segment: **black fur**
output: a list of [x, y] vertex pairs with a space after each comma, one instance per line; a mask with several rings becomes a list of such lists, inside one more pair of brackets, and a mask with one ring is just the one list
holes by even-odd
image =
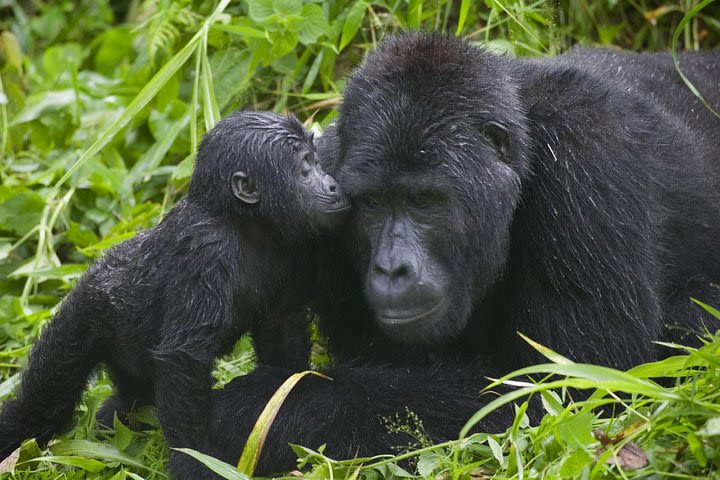
[[[337, 160], [327, 165], [356, 205], [345, 243], [327, 248], [337, 256], [319, 289], [323, 295], [317, 306], [336, 366], [329, 374], [336, 380], [307, 379], [283, 406], [265, 443], [260, 472], [279, 471], [294, 466], [289, 441], [315, 448], [324, 443], [337, 456], [376, 454], [406, 439], [386, 433], [378, 418], [411, 407], [424, 421], [426, 430], [436, 440], [452, 438], [485, 399], [477, 396], [487, 374], [496, 375], [541, 359], [537, 353], [514, 333], [518, 331], [574, 360], [625, 368], [661, 355], [653, 340], [681, 339], [689, 331], [699, 331], [705, 318], [689, 297], [720, 305], [720, 250], [720, 123], [677, 77], [669, 54], [637, 54], [579, 48], [553, 59], [523, 60], [496, 56], [458, 38], [414, 33], [392, 38], [373, 53], [348, 81], [337, 131], [321, 141]], [[218, 416], [215, 421], [224, 460], [236, 461], [244, 439], [262, 406], [285, 376], [283, 370], [266, 368], [234, 381], [215, 396]], [[720, 108], [720, 52], [681, 54], [683, 70], [716, 109]], [[411, 322], [382, 321], [383, 309], [415, 312], [405, 293], [414, 287], [415, 304], [440, 297], [442, 307]], [[481, 425], [488, 430], [509, 425], [507, 417]], [[431, 271], [419, 287], [412, 283]]]
[[[67, 423], [94, 367], [105, 364], [117, 386], [117, 394], [106, 402], [98, 417], [99, 421], [111, 426], [114, 413], [124, 414], [139, 404], [157, 403], [159, 417], [171, 446], [192, 448], [213, 454], [210, 441], [212, 366], [218, 356], [229, 351], [241, 334], [254, 330], [260, 362], [298, 369], [307, 367], [309, 351], [305, 317], [314, 271], [314, 249], [318, 239], [318, 195], [337, 200], [340, 193], [333, 182], [312, 159], [314, 148], [311, 136], [295, 118], [268, 113], [241, 112], [222, 120], [202, 141], [188, 195], [157, 226], [116, 247], [92, 266], [64, 301], [32, 351], [16, 399], [5, 402], [0, 419], [0, 458], [4, 458], [26, 438], [35, 437], [44, 444]], [[236, 170], [251, 174], [260, 192], [259, 204], [245, 205], [234, 195], [231, 179]], [[200, 479], [209, 471], [197, 464], [175, 469], [174, 454], [169, 465], [174, 478]], [[316, 189], [328, 189], [328, 196], [317, 194]], [[307, 180], [297, 180], [302, 167]]]

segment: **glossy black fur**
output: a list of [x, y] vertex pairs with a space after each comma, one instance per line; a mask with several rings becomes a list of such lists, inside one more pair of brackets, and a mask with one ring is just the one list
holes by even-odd
[[[541, 359], [515, 332], [519, 331], [576, 361], [598, 363], [625, 369], [663, 354], [652, 340], [694, 341], [686, 332], [718, 327], [689, 302], [691, 296], [720, 306], [720, 123], [677, 77], [669, 54], [636, 54], [579, 48], [553, 59], [525, 60], [495, 56], [456, 38], [414, 33], [389, 39], [349, 79], [337, 130], [321, 141], [337, 160], [325, 166], [352, 198], [355, 208], [345, 243], [328, 247], [337, 257], [318, 289], [323, 295], [317, 306], [336, 366], [327, 373], [336, 380], [305, 379], [282, 407], [264, 447], [260, 472], [287, 470], [294, 464], [289, 442], [315, 447], [326, 443], [331, 454], [343, 457], [381, 453], [408, 439], [387, 433], [379, 418], [410, 408], [421, 417], [430, 436], [437, 440], [454, 438], [472, 412], [488, 400], [478, 395], [487, 374], [496, 375]], [[415, 173], [415, 184], [444, 191], [443, 213], [417, 223], [432, 226], [423, 238], [450, 276], [452, 300], [447, 315], [407, 336], [384, 337], [364, 296], [377, 230], [369, 229], [384, 207], [362, 207], [368, 189], [380, 189], [386, 194], [404, 194], [393, 183], [408, 172]], [[224, 460], [235, 462], [260, 409], [287, 374], [280, 369], [262, 368], [216, 392], [216, 427]], [[682, 69], [715, 108], [720, 109], [720, 51], [681, 54]], [[500, 164], [498, 150], [483, 129], [487, 122], [501, 123], [509, 133], [509, 151]], [[508, 427], [509, 419], [500, 417], [480, 426], [489, 430]], [[477, 267], [500, 264], [496, 271]]]
[[[137, 405], [155, 403], [170, 446], [192, 448], [213, 454], [210, 440], [212, 365], [218, 356], [229, 351], [243, 333], [253, 330], [261, 363], [301, 369], [307, 366], [309, 351], [306, 328], [306, 309], [314, 276], [315, 248], [319, 238], [307, 192], [302, 192], [296, 181], [298, 151], [314, 151], [311, 136], [295, 118], [266, 113], [241, 112], [222, 120], [202, 141], [188, 195], [153, 228], [114, 248], [88, 270], [42, 333], [29, 358], [16, 399], [5, 402], [0, 419], [0, 458], [4, 458], [26, 438], [35, 437], [43, 444], [66, 425], [93, 369], [100, 363], [108, 368], [118, 391], [104, 406], [97, 419], [111, 427], [114, 413], [124, 414]], [[233, 194], [230, 178], [237, 169], [254, 174], [261, 193], [261, 201], [254, 205], [241, 204]], [[170, 464], [173, 479], [200, 479], [208, 472], [198, 464], [176, 468], [173, 454]]]

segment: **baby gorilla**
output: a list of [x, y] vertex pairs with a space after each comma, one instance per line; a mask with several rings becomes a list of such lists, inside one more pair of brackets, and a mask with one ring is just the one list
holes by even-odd
[[[45, 443], [68, 422], [94, 368], [101, 363], [106, 365], [118, 392], [104, 404], [98, 419], [111, 426], [114, 413], [124, 414], [139, 404], [155, 404], [166, 436], [173, 447], [187, 447], [213, 454], [209, 438], [211, 413], [210, 393], [213, 382], [211, 372], [215, 358], [229, 351], [241, 334], [254, 331], [260, 362], [301, 369], [308, 363], [309, 344], [305, 330], [305, 312], [315, 271], [315, 253], [323, 227], [332, 227], [351, 206], [331, 176], [324, 173], [315, 158], [312, 137], [295, 118], [268, 113], [239, 112], [223, 120], [202, 140], [188, 195], [155, 227], [114, 248], [88, 270], [43, 332], [33, 350], [16, 399], [5, 402], [0, 419], [0, 461], [31, 436]], [[175, 478], [203, 478], [209, 472], [198, 463], [199, 472], [173, 472]]]

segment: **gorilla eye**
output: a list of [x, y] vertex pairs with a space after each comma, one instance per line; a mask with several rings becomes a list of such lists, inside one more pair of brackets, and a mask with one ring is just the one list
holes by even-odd
[[413, 194], [409, 198], [410, 204], [415, 207], [420, 208], [427, 208], [434, 204], [436, 199], [435, 195], [429, 192], [421, 192]]

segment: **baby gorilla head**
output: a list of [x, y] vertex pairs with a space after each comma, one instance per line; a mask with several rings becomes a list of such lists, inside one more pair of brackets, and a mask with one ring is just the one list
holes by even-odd
[[196, 165], [188, 195], [189, 199], [196, 201], [217, 213], [231, 213], [241, 216], [262, 219], [288, 235], [304, 234], [335, 224], [350, 207], [349, 201], [332, 177], [323, 171], [316, 159], [312, 136], [295, 117], [266, 112], [237, 112], [220, 121], [204, 138], [198, 150]]

